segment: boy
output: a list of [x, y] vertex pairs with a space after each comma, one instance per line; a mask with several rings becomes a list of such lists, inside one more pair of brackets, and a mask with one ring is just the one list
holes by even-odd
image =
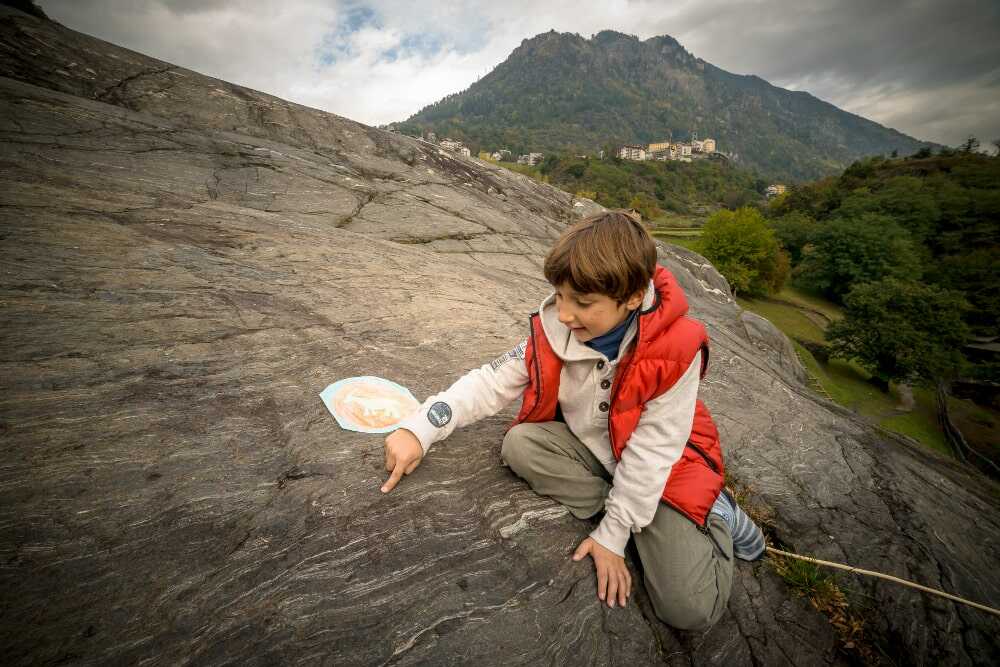
[[612, 607], [625, 604], [632, 590], [623, 552], [630, 535], [635, 541], [653, 606], [662, 621], [684, 630], [710, 627], [726, 608], [733, 576], [732, 556], [755, 561], [765, 551], [762, 533], [723, 489], [723, 467], [717, 431], [705, 406], [697, 400], [698, 382], [708, 366], [707, 336], [703, 325], [685, 317], [687, 301], [670, 272], [656, 264], [656, 245], [640, 223], [623, 212], [606, 212], [579, 222], [564, 232], [545, 259], [544, 274], [555, 290], [531, 317], [531, 334], [513, 350], [459, 379], [447, 391], [430, 397], [385, 440], [386, 468], [392, 472], [381, 491], [388, 492], [418, 465], [431, 444], [446, 437], [456, 428], [496, 413], [517, 396], [523, 396], [520, 414], [504, 439], [501, 458], [538, 493], [556, 499], [580, 519], [605, 511], [596, 529], [576, 547], [573, 560], [592, 556], [598, 581], [598, 597]]

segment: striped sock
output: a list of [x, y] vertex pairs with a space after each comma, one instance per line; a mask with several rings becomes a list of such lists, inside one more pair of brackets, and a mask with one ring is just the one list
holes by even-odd
[[710, 512], [718, 515], [724, 519], [730, 530], [732, 538], [734, 555], [742, 560], [753, 561], [761, 558], [765, 549], [764, 535], [760, 529], [737, 503], [727, 490], [723, 489], [715, 501]]

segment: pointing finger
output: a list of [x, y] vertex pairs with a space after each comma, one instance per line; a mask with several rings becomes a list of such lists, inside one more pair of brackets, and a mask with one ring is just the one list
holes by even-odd
[[396, 465], [392, 470], [391, 474], [386, 483], [382, 486], [381, 490], [383, 493], [387, 493], [393, 489], [399, 482], [403, 474], [403, 465]]

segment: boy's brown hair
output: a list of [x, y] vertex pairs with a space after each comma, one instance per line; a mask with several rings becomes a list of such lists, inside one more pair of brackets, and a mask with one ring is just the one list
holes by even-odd
[[657, 256], [655, 243], [640, 221], [623, 211], [609, 211], [586, 218], [566, 229], [547, 255], [543, 269], [545, 277], [554, 287], [566, 283], [577, 293], [600, 293], [614, 299], [620, 304], [637, 292], [645, 289], [655, 270]]

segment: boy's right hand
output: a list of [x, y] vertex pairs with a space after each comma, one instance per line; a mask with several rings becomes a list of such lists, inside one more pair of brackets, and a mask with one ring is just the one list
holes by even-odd
[[384, 445], [385, 449], [385, 468], [391, 473], [389, 479], [380, 489], [384, 493], [391, 491], [397, 484], [403, 475], [409, 475], [421, 462], [423, 455], [423, 449], [418, 439], [412, 432], [401, 428], [391, 433], [386, 437]]

